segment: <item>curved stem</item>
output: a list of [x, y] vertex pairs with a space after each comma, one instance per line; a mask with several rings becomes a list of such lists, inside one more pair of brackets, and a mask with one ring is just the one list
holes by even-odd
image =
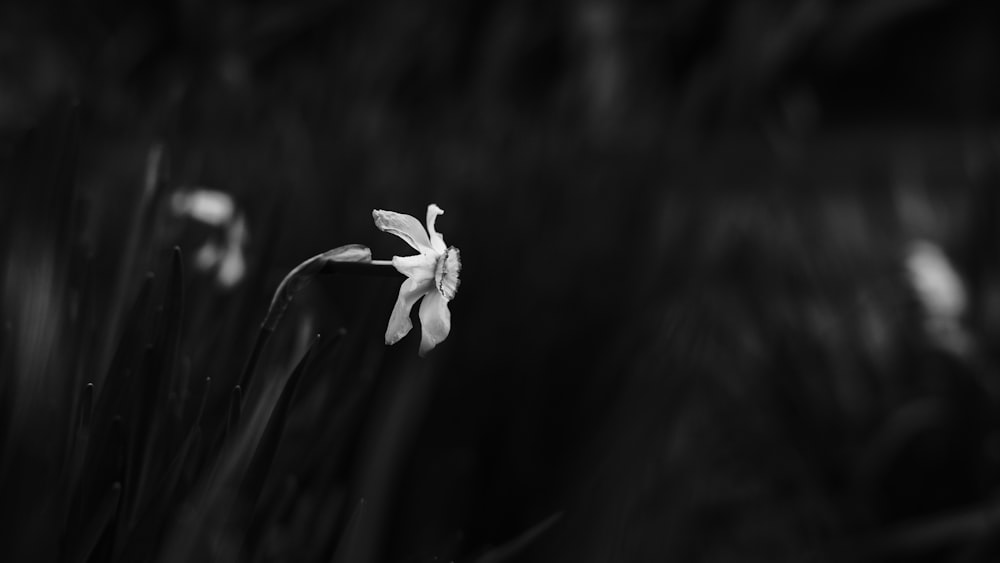
[[297, 292], [308, 283], [316, 275], [345, 274], [381, 276], [386, 277], [404, 277], [388, 260], [371, 260], [371, 250], [361, 245], [346, 245], [328, 251], [306, 260], [290, 271], [281, 282], [275, 292], [270, 305], [258, 333], [249, 359], [240, 377], [239, 384], [242, 389], [244, 400], [249, 394], [250, 384], [263, 347], [274, 332], [278, 323]]

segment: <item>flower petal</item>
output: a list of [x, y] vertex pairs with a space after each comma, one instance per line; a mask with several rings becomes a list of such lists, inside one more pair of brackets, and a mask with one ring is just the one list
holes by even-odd
[[392, 260], [393, 266], [401, 273], [409, 278], [419, 282], [435, 278], [435, 266], [437, 261], [433, 254], [419, 254], [405, 257], [394, 256]]
[[327, 251], [312, 258], [305, 263], [310, 263], [309, 271], [313, 273], [321, 270], [328, 265], [332, 263], [343, 262], [372, 262], [372, 254], [370, 248], [363, 245], [355, 244], [348, 244]]
[[429, 280], [417, 281], [408, 277], [401, 285], [397, 300], [390, 317], [385, 336], [385, 344], [390, 345], [395, 344], [411, 330], [412, 324], [409, 317], [412, 308], [418, 299], [429, 292], [433, 294], [438, 292], [434, 291], [433, 282]]
[[182, 216], [187, 216], [197, 221], [213, 226], [222, 227], [231, 221], [235, 214], [236, 207], [232, 197], [223, 192], [209, 189], [196, 189], [189, 192], [175, 192], [171, 199], [171, 206], [175, 215]]
[[422, 333], [419, 355], [422, 357], [439, 343], [446, 339], [450, 332], [451, 324], [450, 311], [448, 307], [448, 300], [437, 291], [430, 291], [423, 299], [419, 311]]
[[439, 254], [443, 254], [447, 248], [442, 235], [436, 231], [436, 220], [437, 216], [445, 214], [443, 210], [435, 204], [429, 204], [427, 211], [427, 229], [430, 235], [430, 243], [433, 250]]
[[417, 219], [409, 215], [375, 209], [372, 213], [376, 227], [385, 232], [393, 234], [401, 238], [413, 248], [423, 253], [427, 252], [433, 249], [430, 241], [424, 228]]
[[225, 288], [233, 288], [243, 277], [246, 270], [246, 265], [241, 247], [228, 247], [221, 263], [217, 276], [217, 280], [220, 285]]

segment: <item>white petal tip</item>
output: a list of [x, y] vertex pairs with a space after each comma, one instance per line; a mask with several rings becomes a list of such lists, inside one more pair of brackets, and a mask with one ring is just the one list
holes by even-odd
[[377, 228], [384, 231], [389, 225], [391, 218], [396, 213], [378, 209], [373, 209], [372, 214], [373, 219]]
[[409, 333], [413, 325], [406, 327], [399, 328], [395, 331], [391, 332], [387, 331], [385, 338], [385, 343], [388, 347], [397, 343]]
[[428, 237], [428, 233], [416, 218], [409, 215], [374, 208], [372, 215], [376, 227], [380, 230], [397, 236], [401, 238], [414, 249], [423, 252], [431, 249], [431, 242]]

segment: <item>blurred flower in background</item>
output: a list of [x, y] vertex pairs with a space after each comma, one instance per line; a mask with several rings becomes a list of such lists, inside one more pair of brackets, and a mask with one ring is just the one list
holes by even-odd
[[183, 188], [171, 195], [170, 208], [176, 218], [188, 220], [212, 228], [206, 239], [195, 251], [193, 261], [199, 271], [213, 274], [219, 287], [230, 289], [237, 285], [243, 278], [247, 270], [245, 252], [249, 237], [245, 215], [238, 211], [232, 196], [217, 190], [202, 188]]
[[968, 345], [968, 336], [962, 326], [962, 321], [965, 314], [968, 300], [964, 282], [942, 249], [938, 245], [926, 240], [916, 240], [911, 243], [906, 256], [906, 264], [908, 275], [925, 315], [925, 326], [931, 338], [948, 348], [958, 351], [964, 350]]
[[236, 214], [236, 207], [232, 197], [221, 191], [203, 188], [182, 188], [172, 195], [171, 202], [171, 208], [175, 216], [189, 218], [202, 223], [217, 227], [224, 227], [232, 222]]

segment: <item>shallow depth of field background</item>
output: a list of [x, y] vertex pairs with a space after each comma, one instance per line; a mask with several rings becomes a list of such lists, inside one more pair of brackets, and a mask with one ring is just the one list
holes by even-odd
[[[118, 339], [110, 312], [118, 294], [135, 295], [147, 270], [167, 278], [173, 245], [181, 246], [185, 294], [178, 371], [194, 385], [213, 377], [206, 414], [221, 418], [277, 282], [301, 260], [344, 243], [367, 244], [381, 260], [410, 252], [400, 240], [375, 230], [370, 213], [374, 207], [423, 216], [428, 202], [446, 209], [437, 226], [463, 254], [462, 286], [452, 306], [453, 334], [424, 361], [416, 357], [419, 329], [391, 349], [381, 345], [398, 280], [322, 276], [300, 293], [276, 335], [256, 384], [286, 376], [311, 333], [346, 329], [344, 363], [324, 355], [299, 388], [266, 486], [274, 490], [336, 457], [348, 460], [323, 498], [288, 493], [286, 507], [369, 501], [357, 561], [986, 561], [999, 554], [990, 503], [1000, 489], [1000, 242], [998, 238], [1000, 11], [972, 1], [860, 0], [611, 2], [606, 0], [496, 1], [255, 2], [166, 0], [153, 6], [124, 2], [77, 2], [56, 8], [7, 1], [0, 10], [0, 207], [3, 345], [3, 493], [19, 500], [0, 504], [9, 549], [25, 554], [18, 530], [45, 539], [49, 516], [32, 519], [31, 491], [57, 479], [76, 386], [105, 377], [95, 367]], [[235, 288], [222, 288], [191, 259], [210, 233], [173, 218], [165, 204], [155, 208], [135, 272], [117, 286], [150, 156], [162, 147], [162, 193], [204, 186], [232, 194], [248, 222], [247, 274]], [[969, 291], [961, 346], [932, 330], [905, 274], [906, 251], [918, 239], [945, 250]], [[350, 413], [349, 445], [328, 454], [304, 446], [340, 419], [317, 404], [326, 364], [358, 372], [371, 388]], [[79, 268], [59, 265], [67, 256], [88, 257], [96, 327], [82, 344], [65, 318]], [[290, 560], [303, 554], [268, 536], [260, 541], [254, 560]], [[88, 364], [70, 360], [67, 342], [95, 350]], [[185, 526], [181, 498], [164, 526]], [[45, 186], [74, 184], [68, 201]], [[296, 537], [296, 518], [275, 528]], [[167, 560], [172, 534], [159, 537]], [[321, 528], [303, 536], [327, 542]]]

